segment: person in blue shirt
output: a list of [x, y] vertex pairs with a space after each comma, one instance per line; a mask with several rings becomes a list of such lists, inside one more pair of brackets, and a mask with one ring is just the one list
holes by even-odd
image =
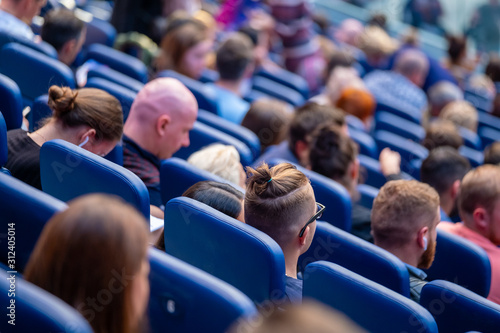
[[420, 172], [421, 176], [421, 181], [430, 185], [437, 191], [440, 197], [440, 203], [441, 221], [445, 221], [452, 222], [451, 216], [458, 216], [457, 201], [461, 180], [470, 169], [470, 163], [465, 157], [461, 156], [457, 150], [448, 146], [444, 146], [431, 150], [427, 158], [423, 161]]
[[32, 40], [35, 40], [35, 36], [29, 25], [34, 17], [40, 14], [41, 8], [45, 6], [47, 0], [2, 0], [0, 3], [0, 29], [17, 36]]
[[374, 243], [397, 257], [406, 264], [409, 274], [410, 295], [412, 300], [419, 302], [421, 290], [426, 283], [426, 273], [421, 269], [427, 269], [431, 266], [434, 259], [437, 234], [436, 227], [440, 221], [439, 208], [439, 195], [433, 188], [426, 184], [413, 180], [395, 180], [387, 183], [382, 187], [374, 201], [371, 216]]
[[219, 78], [214, 84], [208, 83], [207, 86], [215, 91], [217, 98], [217, 103], [218, 115], [236, 124], [240, 124], [250, 107], [250, 104], [242, 99], [243, 89], [246, 81], [252, 76], [254, 69], [253, 47], [250, 38], [241, 33], [234, 33], [227, 38], [219, 47], [216, 54], [216, 64], [219, 74]]
[[286, 271], [285, 282], [285, 297], [292, 303], [300, 303], [302, 298], [302, 280], [297, 278], [297, 266], [299, 256], [307, 251], [311, 244], [316, 228], [316, 220], [319, 219], [325, 207], [320, 204], [316, 203], [314, 192], [308, 178], [291, 164], [287, 163], [281, 163], [271, 168], [265, 163], [255, 169], [248, 167], [247, 172], [249, 176], [244, 201], [244, 208], [245, 222], [273, 238], [283, 251]]

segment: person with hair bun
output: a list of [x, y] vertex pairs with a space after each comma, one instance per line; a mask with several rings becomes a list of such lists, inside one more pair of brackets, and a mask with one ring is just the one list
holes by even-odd
[[316, 230], [316, 220], [320, 218], [325, 207], [316, 202], [313, 190], [308, 178], [291, 164], [287, 163], [281, 163], [271, 168], [265, 162], [255, 169], [247, 167], [248, 177], [244, 205], [245, 222], [270, 236], [276, 241], [283, 251], [286, 269], [286, 285], [285, 292], [286, 296], [291, 303], [300, 303], [302, 298], [302, 281], [297, 278], [297, 266], [299, 256], [307, 251], [310, 246]]
[[40, 167], [40, 148], [45, 142], [55, 139], [62, 139], [79, 146], [99, 156], [105, 156], [112, 150], [121, 138], [123, 130], [123, 115], [121, 106], [118, 100], [103, 90], [91, 88], [85, 88], [74, 90], [67, 87], [51, 86], [49, 90], [49, 98], [48, 103], [53, 112], [52, 116], [46, 119], [42, 127], [31, 133], [18, 128], [7, 132], [8, 154], [8, 160], [5, 166], [13, 176], [28, 184], [41, 190]]
[[89, 323], [95, 333], [136, 333], [144, 331], [145, 316], [150, 292], [149, 288], [148, 235], [147, 223], [140, 213], [120, 199], [102, 194], [92, 194], [80, 197], [70, 202], [67, 209], [53, 216], [45, 226], [36, 244], [24, 271], [24, 278], [34, 284], [58, 297], [76, 309]]

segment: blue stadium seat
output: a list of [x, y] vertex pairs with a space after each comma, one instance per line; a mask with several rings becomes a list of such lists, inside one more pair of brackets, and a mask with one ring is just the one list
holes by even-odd
[[8, 130], [13, 129], [20, 128], [22, 124], [23, 117], [22, 113], [23, 109], [23, 100], [21, 92], [17, 84], [13, 80], [8, 77], [4, 75], [0, 74], [0, 110], [2, 113]]
[[5, 121], [2, 112], [0, 112], [0, 168], [1, 168], [6, 164], [8, 157], [7, 133], [7, 129]]
[[239, 318], [249, 318], [255, 316], [257, 312], [254, 304], [248, 297], [234, 287], [218, 279], [207, 273], [157, 249], [151, 248], [149, 251], [150, 271], [149, 277], [150, 283], [149, 321], [152, 332], [162, 332], [167, 328], [172, 332], [196, 333], [201, 332], [226, 332], [231, 324]]
[[186, 159], [193, 153], [213, 143], [219, 142], [226, 145], [232, 145], [237, 149], [240, 155], [240, 159], [243, 166], [249, 166], [253, 161], [253, 154], [249, 147], [239, 140], [225, 133], [200, 122], [196, 121], [193, 128], [190, 132], [190, 143], [189, 147], [184, 147], [174, 154], [175, 157]]
[[500, 118], [499, 118], [488, 113], [483, 112], [479, 112], [478, 115], [478, 125], [479, 129], [486, 127], [492, 128], [496, 130], [500, 131]]
[[270, 70], [263, 68], [259, 68], [254, 75], [266, 78], [292, 89], [300, 93], [305, 100], [309, 99], [309, 87], [307, 82], [305, 79], [298, 75], [281, 68], [274, 68]]
[[483, 112], [489, 113], [490, 112], [493, 105], [493, 103], [492, 99], [487, 96], [483, 93], [479, 91], [473, 91], [467, 88], [466, 89], [464, 93], [464, 99], [472, 104], [478, 111]]
[[491, 276], [491, 268], [488, 256], [484, 250], [473, 243], [458, 236], [439, 230], [438, 229], [435, 259], [430, 269], [426, 270], [428, 276], [427, 280], [446, 280], [462, 286], [484, 297], [488, 296], [490, 290]]
[[190, 164], [185, 160], [173, 157], [162, 161], [160, 171], [160, 181], [162, 201], [164, 203], [168, 202], [169, 200], [180, 196], [191, 186], [200, 181], [210, 180], [229, 184], [244, 193], [244, 189], [240, 188], [237, 184], [233, 184], [226, 180], [216, 175], [204, 170], [202, 170]]
[[481, 139], [478, 135], [478, 134], [468, 129], [463, 127], [459, 127], [458, 129], [460, 134], [464, 141], [464, 145], [472, 149], [481, 151], [483, 147], [482, 144]]
[[29, 124], [29, 128], [30, 132], [38, 129], [41, 125], [40, 121], [52, 115], [52, 109], [48, 105], [48, 95], [44, 94], [36, 98], [33, 102], [30, 113], [28, 115]]
[[120, 85], [104, 79], [96, 77], [93, 77], [88, 80], [85, 87], [90, 88], [97, 88], [105, 91], [117, 98], [121, 104], [123, 113], [124, 121], [127, 119], [130, 109], [135, 98], [137, 94], [135, 91], [131, 90]]
[[85, 49], [93, 44], [100, 44], [105, 45], [109, 47], [113, 47], [115, 41], [116, 35], [116, 29], [108, 22], [94, 17], [91, 21], [86, 24], [87, 29], [86, 33], [86, 37], [84, 45]]
[[217, 71], [206, 68], [206, 69], [203, 70], [200, 78], [199, 79], [200, 82], [205, 83], [212, 83], [216, 82], [219, 78], [219, 75]]
[[410, 163], [405, 165], [405, 171], [415, 179], [420, 181], [420, 171], [423, 160], [421, 159], [417, 159], [410, 161]]
[[32, 49], [22, 45], [14, 43], [9, 43], [0, 50], [0, 72], [9, 77], [17, 83], [23, 95], [25, 105], [31, 105], [32, 101], [39, 96], [47, 93], [50, 86], [54, 85], [67, 86], [73, 89], [75, 88], [75, 80], [72, 72], [67, 66], [55, 59], [51, 58]]
[[267, 98], [274, 98], [260, 91], [255, 90], [251, 90], [242, 98], [249, 103], [252, 103], [260, 99]]
[[352, 115], [348, 114], [345, 115], [346, 122], [349, 128], [350, 129], [354, 129], [360, 131], [366, 131], [366, 127], [362, 120]]
[[462, 146], [459, 148], [459, 152], [462, 156], [467, 158], [473, 168], [477, 167], [483, 164], [484, 158], [484, 154], [480, 151], [470, 148], [466, 146]]
[[372, 209], [373, 203], [373, 202], [379, 191], [379, 189], [365, 184], [360, 184], [357, 186], [357, 190], [360, 196], [360, 198], [357, 203], [369, 209]]
[[108, 154], [104, 156], [105, 159], [114, 163], [120, 166], [123, 166], [123, 142], [121, 139], [116, 145]]
[[357, 130], [349, 127], [349, 135], [353, 141], [357, 143], [359, 147], [359, 153], [377, 159], [379, 155], [379, 151], [376, 143], [374, 139], [370, 135], [363, 131]]
[[[0, 324], [0, 331], [5, 332], [62, 332], [85, 333], [92, 333], [93, 331], [86, 319], [74, 308], [55, 296], [19, 277], [15, 278], [15, 297], [9, 297], [9, 291], [11, 288], [10, 274], [0, 268], [0, 300], [4, 306], [4, 317]], [[14, 318], [15, 326], [9, 324], [11, 310], [7, 309], [13, 299], [14, 301]]]
[[422, 114], [423, 113], [418, 110], [403, 110], [398, 108], [398, 106], [395, 106], [378, 102], [377, 101], [376, 112], [377, 113], [383, 111], [385, 111], [397, 116], [413, 122], [420, 125], [421, 123], [422, 118]]
[[43, 41], [35, 42], [34, 41], [11, 33], [4, 30], [0, 29], [0, 49], [5, 45], [9, 43], [17, 43], [25, 46], [37, 51], [50, 57], [54, 59], [58, 59], [58, 55], [56, 50], [49, 44]]
[[284, 296], [285, 280], [285, 266], [283, 252], [277, 243], [267, 235], [252, 227], [230, 217], [202, 203], [189, 198], [181, 197], [170, 200], [166, 206], [164, 231], [166, 252], [219, 278], [238, 288], [257, 304], [270, 299], [282, 300]]
[[197, 120], [201, 122], [225, 133], [239, 140], [248, 146], [252, 152], [253, 157], [254, 161], [261, 153], [260, 145], [260, 141], [256, 134], [250, 130], [242, 126], [233, 123], [225, 119], [210, 112], [203, 110], [198, 110]]
[[88, 47], [85, 59], [87, 60], [92, 59], [132, 78], [143, 83], [148, 82], [148, 70], [144, 63], [138, 59], [106, 45], [98, 44], [93, 44]]
[[[309, 178], [315, 194], [316, 201], [324, 204], [326, 208], [322, 216], [322, 220], [326, 221], [331, 224], [341, 229], [349, 232], [351, 229], [351, 215], [352, 205], [350, 196], [346, 189], [340, 184], [335, 181], [328, 178], [317, 173], [297, 165], [295, 167]], [[277, 159], [273, 159], [267, 162], [270, 165], [276, 165], [280, 163], [291, 163], [288, 161]]]
[[[409, 278], [409, 273], [404, 263], [392, 254], [379, 247], [372, 244], [349, 233], [334, 227], [325, 222], [316, 222], [316, 232], [312, 243], [308, 251], [303, 254], [299, 259], [299, 267], [303, 270], [312, 262], [323, 260], [335, 263], [344, 267], [384, 286], [406, 297], [410, 297]], [[304, 274], [304, 281], [308, 276]]]
[[[387, 182], [387, 178], [383, 174], [381, 170], [380, 163], [378, 160], [364, 155], [358, 155], [358, 159], [360, 163], [360, 179], [361, 183], [369, 185], [376, 188], [380, 188]], [[413, 179], [413, 177], [405, 172], [401, 172], [402, 179]]]
[[397, 152], [401, 155], [402, 162], [402, 166], [415, 159], [425, 159], [428, 154], [428, 150], [424, 147], [417, 143], [410, 140], [404, 138], [398, 135], [385, 131], [380, 130], [375, 132], [374, 137], [375, 141], [377, 144], [380, 151], [387, 147]]
[[439, 333], [447, 333], [466, 332], [472, 330], [476, 330], [485, 333], [494, 333], [498, 332], [500, 320], [500, 305], [492, 302], [462, 287], [447, 281], [437, 280], [424, 285], [421, 294], [420, 304], [430, 311], [434, 317], [439, 329]]
[[403, 137], [419, 143], [425, 138], [426, 132], [424, 128], [414, 122], [387, 112], [378, 112], [375, 117], [375, 130], [383, 130], [399, 135]]
[[409, 333], [437, 333], [438, 329], [435, 321], [428, 311], [413, 301], [387, 288], [348, 270], [336, 264], [322, 261], [307, 265], [305, 272], [303, 296], [316, 299], [342, 312], [365, 329], [372, 333], [402, 332]]
[[149, 193], [142, 180], [130, 171], [105, 159], [65, 141], [57, 139], [43, 143], [40, 153], [40, 166], [42, 189], [47, 193], [63, 201], [68, 201], [84, 194], [99, 192], [119, 196], [132, 205], [149, 220], [150, 216], [150, 210]]
[[16, 247], [15, 252], [16, 270], [23, 271], [36, 242], [43, 228], [48, 220], [56, 213], [65, 209], [66, 204], [49, 195], [38, 190], [13, 177], [0, 173], [0, 212], [0, 224], [2, 229], [0, 231], [0, 254], [2, 262], [8, 263], [8, 251], [7, 246], [8, 224], [13, 222], [15, 225]]
[[120, 85], [137, 93], [142, 89], [144, 85], [143, 83], [117, 71], [111, 68], [102, 66], [97, 69], [90, 69], [87, 74], [87, 80], [95, 77], [105, 79], [112, 82]]
[[482, 140], [483, 145], [483, 149], [490, 145], [491, 144], [497, 141], [500, 141], [500, 129], [494, 129], [490, 127], [483, 127], [479, 129], [479, 135]]
[[199, 109], [206, 110], [215, 114], [218, 114], [217, 101], [215, 91], [210, 89], [201, 82], [195, 80], [171, 70], [165, 70], [158, 73], [157, 77], [170, 77], [178, 79], [181, 82], [191, 91], [197, 100]]
[[262, 92], [272, 97], [288, 103], [295, 107], [303, 105], [305, 101], [304, 97], [300, 93], [295, 90], [267, 78], [259, 76], [254, 76], [252, 82], [253, 84], [252, 89]]

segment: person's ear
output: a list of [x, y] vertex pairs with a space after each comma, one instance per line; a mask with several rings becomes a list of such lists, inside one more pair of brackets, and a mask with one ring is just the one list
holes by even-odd
[[[85, 141], [95, 144], [96, 129], [90, 128], [85, 131], [79, 134], [78, 140], [79, 144], [80, 144]], [[88, 137], [88, 141], [87, 139]]]
[[425, 226], [418, 231], [417, 239], [417, 243], [419, 247], [423, 249], [424, 251], [427, 249], [429, 237], [429, 228], [426, 226]]
[[358, 159], [356, 158], [350, 165], [350, 176], [352, 180], [357, 180], [359, 176], [359, 172], [360, 164]]
[[489, 225], [489, 215], [487, 211], [484, 207], [478, 207], [473, 211], [472, 216], [475, 225], [478, 229], [483, 231], [488, 229]]
[[295, 145], [295, 153], [298, 158], [299, 162], [303, 165], [307, 165], [308, 163], [308, 154], [309, 148], [307, 142], [300, 140], [298, 140]]
[[451, 191], [450, 193], [453, 200], [455, 200], [457, 197], [458, 196], [461, 183], [461, 181], [457, 179], [457, 180], [454, 181], [451, 187]]
[[171, 122], [171, 121], [170, 117], [166, 114], [161, 114], [163, 115], [159, 116], [156, 122], [156, 130], [158, 135], [162, 137], [166, 134], [168, 126]]
[[303, 234], [302, 237], [299, 237], [299, 244], [302, 246], [306, 245], [307, 237], [310, 231], [310, 225], [308, 225], [305, 229]]

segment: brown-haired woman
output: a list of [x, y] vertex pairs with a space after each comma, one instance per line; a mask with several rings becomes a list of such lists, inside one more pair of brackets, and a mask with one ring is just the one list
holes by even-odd
[[166, 32], [161, 42], [161, 52], [155, 63], [156, 69], [158, 71], [170, 69], [194, 79], [198, 79], [206, 67], [207, 58], [208, 54], [212, 51], [213, 41], [208, 35], [208, 29], [199, 21], [189, 17], [182, 17], [178, 16], [171, 19]]
[[133, 208], [119, 199], [102, 195], [89, 195], [78, 198], [69, 203], [68, 209], [54, 216], [44, 228], [25, 269], [25, 279], [55, 295], [77, 309], [89, 322], [95, 333], [129, 333], [141, 331], [149, 296], [149, 264], [147, 259], [148, 239], [147, 223], [142, 216]]
[[246, 171], [249, 175], [244, 202], [244, 208], [245, 222], [267, 234], [276, 241], [283, 251], [285, 260], [286, 272], [286, 284], [285, 293], [291, 303], [300, 303], [302, 296], [302, 281], [297, 278], [297, 265], [299, 256], [307, 251], [312, 241], [316, 228], [315, 220], [319, 219], [325, 207], [315, 202], [315, 195], [307, 177], [290, 163], [281, 163], [271, 168], [265, 163], [255, 169], [248, 167]]
[[106, 92], [99, 89], [89, 88], [83, 88], [76, 91], [66, 87], [51, 86], [49, 90], [49, 98], [48, 103], [53, 112], [52, 116], [46, 120], [44, 125], [36, 131], [29, 133], [21, 129], [12, 130], [7, 133], [8, 149], [8, 160], [5, 166], [13, 176], [36, 188], [41, 189], [39, 148], [47, 141], [55, 139], [62, 139], [79, 146], [98, 155], [103, 156], [109, 153], [121, 138], [123, 130], [123, 115], [121, 106], [118, 100]]

